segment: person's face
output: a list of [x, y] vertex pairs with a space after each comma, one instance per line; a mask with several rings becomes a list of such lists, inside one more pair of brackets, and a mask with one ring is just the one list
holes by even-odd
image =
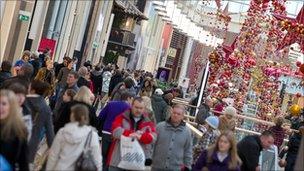
[[174, 107], [171, 112], [171, 117], [170, 115], [171, 119], [171, 122], [177, 124], [179, 124], [184, 118], [184, 110], [179, 107]]
[[24, 55], [24, 61], [29, 61], [30, 57], [28, 55]]
[[145, 109], [145, 107], [144, 102], [140, 102], [136, 100], [133, 102], [132, 109], [132, 114], [136, 117], [140, 117], [143, 113]]
[[231, 147], [231, 145], [227, 137], [225, 136], [221, 136], [218, 142], [218, 148], [220, 152], [228, 152]]
[[66, 91], [63, 96], [63, 100], [64, 102], [68, 102], [71, 101], [71, 97], [67, 95]]
[[67, 80], [67, 84], [70, 85], [72, 85], [76, 83], [77, 81], [77, 80], [74, 76], [73, 74], [68, 74]]
[[7, 97], [1, 96], [0, 99], [0, 120], [6, 119], [8, 117], [9, 113], [9, 109], [10, 107], [9, 102]]
[[70, 62], [67, 67], [70, 69], [72, 69], [74, 63], [72, 62]]
[[274, 138], [271, 136], [261, 136], [261, 140], [263, 148], [265, 149], [269, 149], [271, 146], [272, 145], [274, 144]]
[[24, 94], [20, 93], [16, 93], [16, 95], [18, 103], [20, 106], [24, 103], [25, 99], [26, 98]]
[[69, 65], [68, 64], [67, 60], [63, 60], [64, 67], [65, 66]]

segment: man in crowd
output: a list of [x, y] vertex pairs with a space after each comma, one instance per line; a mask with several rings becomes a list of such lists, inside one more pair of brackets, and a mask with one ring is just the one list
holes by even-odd
[[66, 85], [62, 87], [64, 88], [60, 88], [57, 95], [56, 96], [56, 100], [57, 98], [54, 110], [55, 118], [58, 116], [56, 116], [59, 108], [63, 101], [63, 97], [64, 93], [67, 89], [72, 89], [77, 92], [79, 89], [78, 85], [77, 87], [77, 82], [79, 77], [78, 73], [74, 71], [72, 71], [68, 74], [66, 82]]
[[241, 170], [244, 171], [257, 171], [261, 170], [259, 164], [259, 160], [260, 152], [264, 149], [269, 149], [274, 143], [274, 139], [272, 131], [266, 130], [260, 136], [256, 135], [251, 135], [247, 136], [244, 138], [237, 144], [238, 154], [243, 163], [242, 162]]
[[102, 128], [100, 128], [102, 137], [102, 146], [103, 166], [103, 171], [107, 171], [108, 169], [107, 165], [106, 164], [107, 158], [111, 143], [112, 143], [112, 137], [111, 128], [114, 120], [118, 115], [131, 108], [131, 105], [135, 94], [132, 93], [128, 91], [124, 91], [121, 97], [121, 101], [112, 101], [108, 102], [106, 106], [102, 109], [99, 115], [99, 117]]
[[[131, 137], [137, 139], [141, 145], [144, 149], [155, 141], [156, 139], [155, 125], [147, 116], [143, 114], [145, 107], [143, 99], [140, 97], [138, 97], [133, 100], [131, 110], [128, 110], [116, 117], [112, 125], [112, 135], [114, 139], [108, 157], [109, 171], [122, 171], [125, 169], [118, 168], [118, 165], [121, 160], [120, 141], [121, 136]], [[146, 156], [148, 155], [150, 154], [146, 154]], [[149, 151], [144, 151], [147, 152]]]
[[152, 171], [183, 170], [187, 171], [187, 170], [191, 171], [192, 157], [192, 142], [191, 131], [187, 128], [186, 124], [183, 120], [186, 112], [184, 106], [180, 105], [174, 105], [169, 119], [158, 124], [156, 130], [158, 138], [155, 144], [154, 150], [153, 157]]
[[12, 64], [10, 61], [3, 61], [1, 65], [0, 78], [0, 87], [4, 81], [12, 76], [11, 72]]

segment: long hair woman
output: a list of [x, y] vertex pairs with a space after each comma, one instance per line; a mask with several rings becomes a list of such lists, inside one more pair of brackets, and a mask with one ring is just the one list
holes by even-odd
[[202, 152], [199, 158], [193, 166], [193, 171], [239, 171], [240, 169], [241, 161], [237, 153], [236, 140], [235, 140], [233, 132], [229, 131], [226, 131], [221, 134], [218, 138], [215, 144]]
[[28, 160], [27, 155], [28, 155], [27, 150], [28, 149], [27, 142], [27, 133], [25, 125], [21, 117], [22, 115], [21, 108], [18, 103], [16, 96], [11, 90], [0, 90], [0, 153], [10, 164], [13, 170], [25, 170], [25, 171], [29, 170]]
[[98, 123], [96, 113], [96, 111], [92, 105], [92, 104], [94, 100], [94, 96], [93, 94], [88, 87], [84, 86], [82, 86], [79, 90], [74, 97], [72, 102], [68, 105], [66, 105], [65, 109], [61, 110], [65, 112], [60, 113], [58, 118], [55, 123], [55, 129], [56, 131], [63, 127], [65, 124], [69, 122], [71, 107], [75, 105], [80, 104], [85, 105], [89, 111], [90, 125], [96, 128], [98, 128]]

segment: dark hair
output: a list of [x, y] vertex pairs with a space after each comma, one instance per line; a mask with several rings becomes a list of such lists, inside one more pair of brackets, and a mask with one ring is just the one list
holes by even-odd
[[141, 97], [135, 97], [133, 101], [133, 105], [135, 101], [137, 101], [141, 103], [143, 102], [143, 98]]
[[87, 125], [89, 122], [89, 113], [88, 109], [85, 105], [79, 104], [76, 105], [71, 107], [71, 113], [73, 113], [73, 116], [76, 122], [77, 121], [79, 124], [79, 126]]
[[271, 136], [274, 137], [274, 136], [273, 132], [269, 130], [266, 130], [262, 132], [261, 136], [266, 136], [267, 137]]
[[75, 71], [70, 71], [69, 74], [73, 75], [75, 79], [78, 79], [79, 78], [79, 74]]
[[28, 93], [27, 90], [26, 86], [18, 82], [15, 82], [11, 84], [7, 87], [5, 88], [10, 90], [12, 91], [16, 94], [22, 94], [26, 95]]
[[98, 71], [102, 70], [101, 69], [100, 65], [96, 65], [98, 66], [95, 66], [95, 70]]
[[2, 62], [1, 66], [1, 70], [3, 71], [10, 72], [12, 67], [12, 63], [9, 61], [6, 60]]
[[50, 88], [50, 84], [46, 82], [44, 82], [40, 80], [33, 80], [31, 83], [31, 90], [34, 90], [36, 94], [40, 95], [42, 96], [46, 94]]
[[130, 88], [134, 86], [135, 83], [134, 82], [131, 78], [126, 78], [124, 81], [124, 83], [126, 87], [126, 88]]
[[22, 59], [26, 58], [24, 57], [26, 56], [31, 57], [31, 52], [29, 50], [26, 50], [23, 52]]
[[71, 89], [67, 89], [65, 92], [67, 95], [71, 97], [71, 99], [72, 101], [77, 92], [75, 90]]
[[20, 71], [21, 69], [23, 71], [23, 75], [27, 77], [31, 77], [33, 74], [33, 72], [34, 70], [32, 65], [28, 63], [26, 63], [21, 67]]
[[130, 98], [134, 98], [136, 96], [134, 92], [133, 94], [132, 92], [128, 90], [124, 90], [123, 92], [122, 90], [121, 99], [123, 101], [127, 101], [129, 97]]

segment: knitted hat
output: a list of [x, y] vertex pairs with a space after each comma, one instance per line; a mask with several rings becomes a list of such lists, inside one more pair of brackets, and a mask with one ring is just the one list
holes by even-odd
[[234, 116], [237, 114], [237, 110], [233, 107], [231, 106], [229, 106], [225, 108], [224, 113], [225, 115], [229, 115]]
[[208, 116], [205, 120], [206, 123], [210, 126], [215, 129], [218, 129], [219, 124], [219, 120], [217, 116]]
[[155, 91], [155, 94], [159, 95], [163, 95], [165, 93], [159, 88], [158, 87]]

